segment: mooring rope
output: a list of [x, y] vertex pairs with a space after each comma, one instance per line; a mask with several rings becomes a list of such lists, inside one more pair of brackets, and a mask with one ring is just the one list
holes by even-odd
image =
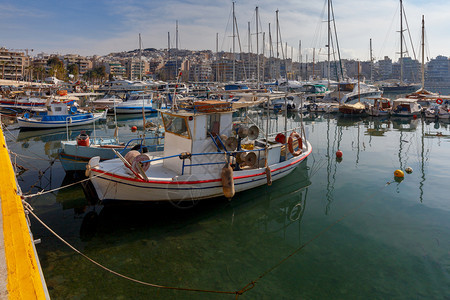
[[35, 217], [37, 221], [62, 242], [71, 249], [92, 263], [96, 265], [104, 270], [113, 274], [117, 276], [133, 282], [152, 287], [166, 289], [184, 291], [199, 292], [210, 293], [227, 294], [231, 294], [236, 295], [236, 299], [245, 292], [250, 289], [247, 284], [242, 290], [236, 291], [222, 291], [216, 290], [198, 289], [166, 286], [147, 282], [124, 275], [109, 268], [105, 266], [94, 260], [77, 249], [60, 236], [47, 225], [34, 213], [31, 205], [27, 201], [22, 201], [28, 213]]
[[33, 159], [37, 159], [45, 161], [53, 161], [52, 159], [48, 159], [37, 156], [34, 156], [34, 157], [21, 154], [16, 153], [10, 150], [9, 149], [9, 153], [19, 157]]
[[102, 269], [117, 276], [130, 281], [140, 284], [157, 288], [164, 289], [183, 291], [207, 293], [224, 294], [235, 295], [235, 299], [237, 299], [246, 292], [254, 288], [259, 281], [289, 259], [328, 231], [336, 225], [357, 211], [363, 205], [373, 198], [374, 195], [393, 182], [387, 182], [386, 184], [363, 201], [358, 205], [349, 211], [340, 218], [325, 228], [304, 244], [292, 252], [273, 266], [265, 271], [254, 280], [251, 281], [239, 290], [233, 291], [214, 290], [190, 288], [177, 287], [161, 285], [147, 282], [122, 274], [109, 268], [94, 260], [77, 249], [60, 236], [47, 225], [34, 213], [31, 205], [24, 200], [22, 201], [26, 210], [26, 213], [32, 215], [43, 226], [51, 233], [67, 246], [75, 252]]
[[[61, 186], [57, 188], [45, 191], [43, 190], [34, 194], [21, 195], [22, 198], [30, 198], [43, 195], [64, 189], [75, 185], [80, 184], [89, 180], [90, 180], [90, 177], [87, 177], [87, 178], [80, 180], [76, 182], [71, 183], [64, 186]], [[97, 175], [94, 175], [92, 176], [93, 178], [98, 177], [103, 175], [101, 174]], [[116, 168], [111, 171], [114, 171], [118, 169], [122, 167], [120, 166]], [[43, 172], [45, 173], [48, 169], [48, 168]], [[35, 184], [31, 187], [33, 187], [37, 184]]]
[[[75, 252], [102, 269], [117, 276], [135, 283], [156, 288], [163, 289], [183, 291], [205, 293], [226, 294], [235, 295], [235, 299], [254, 288], [259, 281], [277, 268], [314, 241], [323, 235], [336, 225], [357, 211], [361, 207], [387, 186], [395, 181], [387, 182], [387, 183], [352, 209], [351, 209], [340, 218], [326, 227], [308, 241], [293, 251], [274, 265], [259, 275], [256, 279], [251, 281], [239, 290], [233, 291], [203, 289], [168, 286], [146, 282], [120, 273], [109, 268], [94, 260], [74, 247], [60, 236], [47, 225], [34, 213], [31, 205], [24, 200], [22, 200], [26, 214], [31, 214], [43, 226], [58, 239]], [[30, 195], [22, 195], [22, 198], [28, 198], [56, 191], [89, 180], [89, 177], [80, 181], [61, 187], [51, 190]], [[323, 164], [319, 163], [319, 169], [323, 167]], [[312, 173], [312, 176], [316, 174], [318, 170]]]

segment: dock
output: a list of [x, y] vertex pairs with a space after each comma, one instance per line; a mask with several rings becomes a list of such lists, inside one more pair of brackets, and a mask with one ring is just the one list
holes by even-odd
[[35, 247], [33, 238], [18, 189], [15, 173], [11, 162], [5, 138], [2, 130], [0, 127], [0, 179], [1, 183], [0, 188], [0, 222], [2, 226], [0, 228], [0, 299], [50, 299]]

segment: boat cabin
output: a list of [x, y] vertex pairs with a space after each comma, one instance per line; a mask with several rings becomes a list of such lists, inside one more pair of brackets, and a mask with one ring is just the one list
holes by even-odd
[[403, 116], [401, 115], [408, 116], [418, 115], [421, 113], [422, 109], [421, 105], [417, 103], [417, 99], [401, 98], [400, 98], [393, 100], [393, 102], [392, 111], [394, 115]]
[[220, 174], [224, 165], [228, 160], [228, 154], [233, 153], [229, 157], [234, 169], [251, 169], [264, 167], [265, 163], [272, 165], [285, 160], [292, 156], [284, 143], [272, 138], [267, 141], [267, 148], [265, 139], [258, 139], [258, 128], [256, 133], [251, 133], [250, 127], [247, 133], [240, 137], [238, 133], [241, 124], [233, 124], [233, 111], [231, 105], [225, 102], [209, 100], [194, 102], [194, 109], [186, 110], [160, 110], [165, 130], [164, 157], [169, 157], [163, 161], [164, 167], [180, 175], [209, 174]]
[[[165, 134], [164, 156], [166, 157], [180, 154], [181, 153], [207, 153], [218, 152], [217, 148], [213, 140], [218, 136], [227, 137], [231, 136], [232, 126], [232, 111], [230, 106], [226, 103], [221, 102], [220, 105], [227, 105], [214, 109], [208, 109], [208, 105], [198, 106], [199, 110], [179, 110], [175, 111], [167, 110], [161, 110], [162, 119], [164, 124]], [[183, 168], [183, 160], [177, 157], [164, 160], [164, 166], [169, 169], [181, 174], [199, 173], [199, 170], [192, 171], [191, 168], [199, 168], [211, 171], [211, 168], [220, 170], [224, 165], [203, 165]], [[218, 154], [210, 155], [193, 155], [190, 160], [185, 160], [190, 164], [196, 164], [205, 163], [218, 160]]]
[[70, 107], [65, 103], [52, 103], [49, 107], [49, 114], [52, 115], [66, 115], [77, 112], [77, 110], [76, 106], [70, 106]]

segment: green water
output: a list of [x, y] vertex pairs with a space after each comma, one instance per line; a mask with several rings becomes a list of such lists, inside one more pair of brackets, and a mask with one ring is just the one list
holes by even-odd
[[[230, 203], [225, 198], [202, 202], [191, 209], [178, 209], [169, 205], [130, 204], [124, 205], [90, 205], [80, 185], [29, 199], [35, 213], [56, 232], [86, 255], [114, 271], [144, 282], [173, 287], [231, 292], [240, 290], [250, 282], [256, 281], [254, 288], [244, 293], [239, 299], [450, 299], [450, 143], [450, 125], [420, 120], [384, 120], [365, 118], [359, 119], [305, 115], [306, 131], [314, 151], [305, 163], [288, 176], [267, 186], [237, 194]], [[234, 299], [235, 295], [170, 290], [151, 287], [129, 281], [101, 269], [67, 247], [31, 217], [33, 235], [43, 241], [36, 247], [52, 299]], [[66, 132], [21, 133], [12, 125], [6, 134], [10, 150], [18, 154], [17, 163], [29, 169], [17, 177], [24, 193], [53, 189], [81, 179], [66, 175], [57, 159], [51, 166], [49, 160], [55, 159], [60, 139], [65, 139]], [[130, 126], [139, 125], [139, 120], [122, 120], [119, 134], [124, 140], [140, 135], [130, 131]], [[394, 181], [393, 171], [408, 167], [414, 168], [401, 182]], [[98, 135], [113, 135], [113, 125], [102, 125], [95, 128]], [[270, 119], [270, 127], [284, 128], [284, 117]], [[289, 115], [288, 126], [294, 126], [299, 120], [298, 115]], [[334, 156], [337, 149], [343, 150], [343, 160], [338, 162]], [[255, 115], [259, 123], [266, 123], [264, 116]], [[80, 131], [72, 131], [75, 137]]]

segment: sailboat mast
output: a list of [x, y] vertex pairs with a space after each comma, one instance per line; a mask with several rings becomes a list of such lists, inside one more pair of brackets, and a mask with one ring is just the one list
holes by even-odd
[[279, 37], [278, 39], [279, 28], [278, 30], [279, 26], [278, 13], [280, 11], [276, 10], [276, 57], [278, 60], [279, 56], [279, 47], [278, 49]]
[[219, 82], [219, 64], [218, 45], [219, 33], [216, 33], [216, 76], [215, 81], [218, 82]]
[[176, 67], [176, 71], [178, 75], [178, 38], [179, 40], [178, 33], [178, 20], [176, 20], [176, 46], [175, 50], [176, 49], [175, 55]]
[[142, 80], [142, 46], [141, 39], [141, 35], [139, 32], [139, 80]]
[[328, 23], [327, 21], [328, 27], [328, 45], [327, 43], [328, 51], [327, 57], [328, 61], [328, 68], [327, 72], [328, 82], [328, 90], [330, 87], [331, 67], [330, 56], [331, 58], [331, 46], [330, 48], [331, 42], [331, 16], [331, 0], [328, 0]]
[[422, 80], [421, 84], [422, 86], [422, 90], [424, 89], [425, 77], [425, 73], [424, 68], [425, 62], [424, 47], [425, 49], [424, 42], [425, 38], [424, 23], [424, 15], [422, 15], [422, 51], [422, 59], [421, 70]]
[[372, 38], [370, 38], [370, 79], [372, 83], [373, 81], [373, 60], [372, 43]]
[[233, 48], [233, 56], [232, 54], [233, 60], [233, 70], [232, 79], [234, 83], [235, 81], [235, 59], [236, 61], [235, 54], [235, 28], [236, 24], [235, 19], [235, 3], [234, 1], [232, 5], [232, 9], [233, 27], [233, 40], [232, 44]]
[[261, 33], [263, 34], [262, 47], [262, 75], [263, 81], [264, 83], [265, 77], [265, 32]]
[[302, 59], [301, 44], [301, 40], [299, 40], [299, 55], [298, 59], [299, 63], [299, 76], [301, 81], [302, 79]]
[[402, 21], [403, 11], [403, 7], [402, 0], [400, 0], [400, 84], [404, 83], [403, 82], [403, 26]]
[[[167, 60], [167, 64], [169, 67], [170, 55], [170, 32], [168, 32], [168, 50], [167, 52], [168, 56]], [[169, 80], [170, 73], [170, 69], [168, 67], [167, 69], [167, 80]]]
[[258, 7], [256, 7], [256, 46], [257, 64], [257, 87], [259, 90], [260, 84], [260, 66], [259, 49], [259, 37], [258, 18], [259, 18], [258, 13]]
[[[313, 60], [312, 69], [313, 67], [312, 73], [312, 77], [314, 81], [315, 79], [315, 48], [313, 48]], [[329, 86], [328, 87], [329, 89]]]

